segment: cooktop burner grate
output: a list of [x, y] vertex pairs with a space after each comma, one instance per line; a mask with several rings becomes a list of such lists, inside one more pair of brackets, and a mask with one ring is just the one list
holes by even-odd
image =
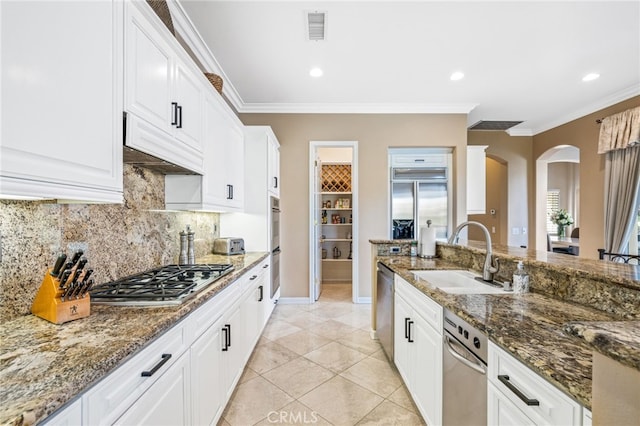
[[186, 299], [233, 270], [233, 266], [229, 264], [202, 264], [198, 265], [169, 265], [153, 269], [98, 286], [91, 291], [92, 302], [106, 304], [133, 305], [147, 305], [154, 306], [172, 304], [180, 304]]

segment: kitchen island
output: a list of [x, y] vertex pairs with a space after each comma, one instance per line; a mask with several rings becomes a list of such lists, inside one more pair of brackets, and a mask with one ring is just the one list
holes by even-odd
[[180, 305], [168, 307], [131, 307], [92, 305], [89, 317], [59, 325], [52, 324], [31, 314], [3, 323], [0, 328], [0, 425], [22, 425], [40, 422], [91, 387], [169, 330], [201, 306], [232, 285], [242, 276], [265, 259], [269, 253], [258, 252], [232, 256], [210, 255], [197, 259], [198, 263], [231, 263], [234, 267], [233, 271]]
[[[501, 259], [501, 272], [497, 275], [498, 280], [505, 279], [512, 274], [518, 260], [523, 259], [531, 277], [532, 292], [525, 294], [483, 295], [447, 294], [429, 285], [427, 281], [415, 277], [411, 271], [435, 269], [468, 269], [480, 272], [484, 256], [484, 243], [470, 243], [470, 248], [438, 243], [438, 259], [425, 259], [403, 255], [390, 255], [389, 248], [399, 243], [385, 240], [371, 240], [374, 250], [379, 254], [373, 258], [386, 265], [402, 278], [426, 295], [485, 333], [492, 341], [546, 380], [588, 409], [592, 408], [592, 386], [593, 366], [592, 347], [567, 329], [568, 323], [585, 326], [607, 323], [607, 331], [613, 335], [618, 334], [617, 345], [610, 345], [613, 357], [627, 365], [636, 366], [640, 351], [640, 336], [633, 330], [640, 316], [640, 272], [637, 266], [616, 264], [518, 248], [494, 246], [494, 255]], [[627, 329], [626, 338], [622, 338], [619, 332]]]

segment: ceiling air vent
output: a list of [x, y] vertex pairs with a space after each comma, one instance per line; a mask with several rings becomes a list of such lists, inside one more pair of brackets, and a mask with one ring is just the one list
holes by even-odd
[[468, 128], [468, 130], [476, 130], [499, 131], [504, 131], [523, 122], [524, 121], [479, 121], [473, 125]]
[[313, 41], [321, 41], [325, 40], [326, 32], [326, 24], [327, 12], [312, 11], [314, 12], [307, 12], [307, 18], [306, 22], [307, 26], [307, 34], [308, 40]]

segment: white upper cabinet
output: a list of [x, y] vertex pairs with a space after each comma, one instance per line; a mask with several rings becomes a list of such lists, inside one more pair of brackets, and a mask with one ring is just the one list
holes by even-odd
[[203, 143], [202, 139], [203, 125], [203, 93], [213, 88], [146, 2], [126, 2], [125, 19], [125, 109], [127, 113], [127, 136], [126, 145], [198, 173], [203, 173]]
[[269, 150], [268, 154], [269, 168], [268, 175], [269, 173], [269, 191], [277, 198], [281, 197], [280, 196], [280, 146], [277, 139], [271, 130], [271, 128], [268, 128], [268, 138]]
[[486, 158], [485, 151], [488, 146], [467, 146], [467, 214], [486, 214]]
[[247, 198], [255, 196], [259, 196], [261, 203], [269, 193], [279, 199], [280, 193], [280, 147], [279, 142], [270, 126], [245, 126], [245, 143], [247, 152], [246, 165], [246, 180], [254, 189], [251, 194], [247, 194]]
[[231, 111], [220, 96], [212, 88], [205, 96], [203, 113], [204, 125], [204, 166], [203, 175], [166, 175], [165, 180], [165, 205], [167, 209], [184, 210], [198, 210], [228, 212], [240, 212], [244, 210], [245, 191], [244, 162], [245, 153], [243, 127], [241, 122]]
[[119, 1], [81, 2], [1, 2], [0, 7], [0, 52], [1, 74], [0, 97], [0, 198], [27, 197], [96, 202], [122, 202], [122, 119], [123, 101], [122, 97], [123, 3]]

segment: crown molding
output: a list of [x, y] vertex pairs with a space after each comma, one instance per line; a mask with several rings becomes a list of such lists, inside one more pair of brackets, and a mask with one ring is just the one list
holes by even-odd
[[243, 103], [242, 99], [239, 94], [207, 45], [180, 3], [175, 0], [167, 0], [168, 7], [169, 7], [175, 30], [180, 36], [190, 49], [197, 60], [203, 72], [214, 73], [222, 77], [223, 81], [223, 88], [222, 92], [235, 109], [238, 110]]
[[535, 135], [565, 124], [569, 122], [593, 113], [610, 106], [628, 99], [632, 97], [640, 95], [640, 85], [633, 85], [614, 93], [562, 117], [555, 120], [544, 123], [533, 129], [533, 135]]
[[283, 113], [306, 114], [415, 114], [467, 114], [478, 105], [476, 104], [431, 104], [409, 103], [245, 103], [237, 109], [239, 113]]

